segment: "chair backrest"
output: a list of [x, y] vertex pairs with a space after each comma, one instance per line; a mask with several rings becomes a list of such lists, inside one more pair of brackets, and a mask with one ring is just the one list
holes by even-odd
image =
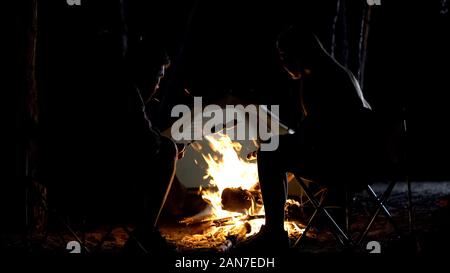
[[368, 111], [363, 113], [357, 123], [362, 127], [351, 129], [359, 136], [352, 138], [351, 134], [346, 133], [344, 142], [341, 142], [333, 140], [331, 144], [325, 144], [326, 148], [320, 148], [315, 158], [310, 160], [313, 164], [308, 164], [309, 169], [303, 172], [307, 174], [305, 177], [312, 180], [319, 181], [324, 184], [340, 182], [344, 180], [357, 187], [364, 186], [376, 181], [380, 181], [403, 180], [407, 175], [406, 166], [406, 136], [403, 117], [400, 115], [388, 115], [374, 111]]

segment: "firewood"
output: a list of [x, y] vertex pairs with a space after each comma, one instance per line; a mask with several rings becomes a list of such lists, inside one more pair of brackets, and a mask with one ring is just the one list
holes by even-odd
[[222, 205], [223, 209], [230, 211], [237, 212], [241, 212], [247, 210], [252, 206], [253, 198], [252, 194], [248, 191], [240, 188], [227, 188], [223, 190], [221, 198], [222, 198]]
[[245, 190], [241, 188], [227, 188], [223, 190], [221, 198], [222, 205], [222, 209], [234, 212], [240, 212], [242, 213], [249, 210], [253, 207], [262, 205], [262, 200], [261, 195], [259, 191], [253, 191]]

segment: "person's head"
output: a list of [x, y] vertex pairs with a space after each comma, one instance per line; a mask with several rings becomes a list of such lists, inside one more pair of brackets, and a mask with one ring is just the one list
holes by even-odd
[[132, 46], [128, 57], [129, 65], [131, 66], [132, 76], [135, 83], [140, 90], [142, 95], [146, 101], [153, 97], [158, 91], [162, 79], [165, 75], [166, 70], [170, 64], [170, 60], [164, 46], [159, 44], [157, 40], [155, 41], [150, 39], [151, 37], [144, 36], [139, 39], [133, 47]]
[[157, 72], [153, 75], [156, 75], [155, 80], [155, 82], [152, 95], [154, 95], [159, 89], [161, 80], [165, 75], [166, 70], [170, 65], [170, 60], [167, 54], [165, 52], [161, 57], [155, 64], [155, 70], [153, 71]]
[[298, 79], [310, 73], [314, 65], [318, 52], [318, 45], [314, 34], [306, 27], [303, 28], [299, 27], [291, 27], [279, 34], [276, 45], [283, 67], [293, 79]]

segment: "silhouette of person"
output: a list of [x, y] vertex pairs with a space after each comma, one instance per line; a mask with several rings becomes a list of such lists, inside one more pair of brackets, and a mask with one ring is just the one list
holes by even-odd
[[292, 80], [297, 91], [294, 99], [300, 112], [294, 134], [279, 135], [279, 147], [274, 151], [267, 151], [259, 150], [257, 156], [259, 177], [265, 210], [265, 224], [257, 235], [249, 240], [243, 247], [268, 247], [272, 249], [287, 248], [289, 244], [288, 236], [284, 228], [284, 209], [287, 196], [287, 185], [286, 172], [292, 172], [297, 179], [306, 178], [338, 188], [343, 188], [344, 183], [358, 183], [359, 179], [364, 173], [365, 164], [363, 159], [367, 157], [368, 151], [365, 144], [367, 129], [366, 117], [370, 114], [371, 107], [364, 98], [357, 81], [350, 71], [341, 65], [326, 51], [318, 38], [309, 29], [298, 27], [292, 27], [286, 31], [280, 34], [277, 44], [281, 66]]
[[141, 233], [150, 234], [155, 230], [160, 212], [172, 182], [178, 153], [176, 145], [170, 139], [163, 137], [153, 125], [146, 113], [144, 101], [154, 93], [168, 63], [162, 39], [155, 30], [162, 26], [147, 23], [146, 18], [137, 18], [136, 14], [146, 15], [143, 10], [150, 10], [155, 14], [158, 7], [149, 7], [147, 1], [106, 1], [82, 2], [81, 6], [67, 6], [65, 1], [53, 2], [44, 1], [40, 6], [38, 47], [37, 52], [37, 80], [40, 97], [39, 106], [41, 114], [40, 139], [42, 153], [40, 177], [48, 186], [49, 200], [58, 212], [70, 217], [72, 223], [85, 222], [92, 224], [112, 224], [133, 223], [137, 225], [135, 237], [142, 237]]

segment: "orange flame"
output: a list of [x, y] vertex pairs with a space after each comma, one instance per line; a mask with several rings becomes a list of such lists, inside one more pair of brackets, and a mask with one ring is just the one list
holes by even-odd
[[[219, 156], [206, 155], [202, 155], [208, 165], [207, 172], [203, 179], [210, 179], [209, 184], [211, 188], [202, 190], [202, 198], [212, 206], [214, 218], [220, 218], [240, 216], [243, 214], [228, 211], [223, 209], [221, 197], [223, 190], [227, 188], [240, 188], [247, 190], [254, 188], [258, 185], [258, 172], [256, 162], [249, 162], [238, 156], [242, 148], [241, 144], [237, 142], [232, 142], [228, 136], [221, 134], [216, 134], [204, 137], [209, 141], [210, 148]], [[259, 210], [257, 211], [248, 211], [245, 215], [260, 213], [263, 211]]]
[[[200, 235], [192, 235], [184, 237], [181, 243], [191, 247], [201, 247], [205, 245], [213, 246], [215, 240], [226, 241], [227, 237], [235, 235], [245, 229], [244, 239], [259, 232], [265, 221], [264, 217], [264, 206], [253, 204], [250, 208], [243, 213], [227, 211], [222, 206], [222, 192], [227, 188], [240, 188], [244, 190], [253, 190], [257, 188], [259, 183], [257, 165], [256, 161], [249, 161], [239, 156], [242, 146], [239, 142], [234, 142], [226, 135], [218, 133], [213, 135], [205, 136], [214, 154], [202, 155], [207, 164], [206, 175], [202, 178], [209, 179], [209, 187], [204, 189], [200, 187], [200, 193], [202, 197], [211, 207], [211, 212], [207, 220], [226, 219], [227, 225], [212, 226], [206, 230]], [[290, 234], [297, 235], [302, 233], [303, 229], [299, 227], [296, 223], [285, 221], [285, 228]], [[262, 216], [262, 218], [248, 220], [248, 215], [255, 215]], [[200, 152], [199, 146], [193, 148]], [[251, 228], [243, 229], [244, 226]]]

